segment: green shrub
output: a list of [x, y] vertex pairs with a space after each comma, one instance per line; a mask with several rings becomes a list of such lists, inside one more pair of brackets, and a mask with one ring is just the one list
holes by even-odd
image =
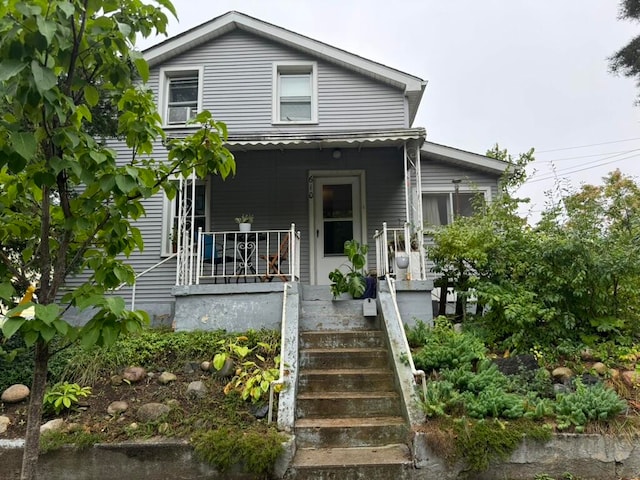
[[586, 386], [578, 379], [576, 382], [576, 391], [571, 393], [563, 394], [559, 394], [556, 399], [555, 409], [558, 421], [558, 429], [562, 430], [574, 425], [576, 432], [582, 432], [586, 424], [590, 421], [602, 421], [610, 419], [614, 417], [627, 408], [626, 402], [619, 397], [614, 390], [608, 388], [600, 383], [593, 386]]
[[434, 328], [426, 336], [425, 343], [422, 349], [414, 355], [414, 361], [417, 368], [428, 371], [446, 368], [453, 368], [472, 363], [485, 357], [486, 350], [483, 342], [475, 336], [467, 333], [456, 333], [450, 323], [442, 317], [438, 317]]
[[80, 397], [87, 398], [91, 393], [91, 387], [82, 387], [77, 384], [71, 384], [67, 382], [63, 382], [54, 385], [47, 389], [44, 396], [43, 403], [43, 408], [45, 412], [58, 415], [65, 410], [72, 410], [78, 403]]
[[405, 333], [409, 344], [411, 348], [418, 348], [423, 346], [426, 344], [428, 336], [431, 334], [432, 328], [421, 320], [417, 320], [414, 326], [410, 328], [405, 324]]
[[40, 438], [40, 453], [43, 454], [60, 448], [65, 445], [73, 445], [80, 450], [88, 448], [104, 440], [100, 434], [87, 432], [81, 428], [77, 428], [70, 431], [66, 431], [54, 430], [43, 433]]

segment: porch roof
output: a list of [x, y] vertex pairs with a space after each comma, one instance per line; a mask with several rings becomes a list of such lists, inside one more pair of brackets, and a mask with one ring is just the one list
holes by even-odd
[[227, 147], [231, 149], [246, 150], [253, 150], [268, 149], [276, 147], [299, 148], [339, 148], [375, 146], [400, 146], [409, 141], [417, 141], [420, 145], [424, 141], [426, 133], [424, 128], [411, 128], [409, 129], [362, 131], [309, 132], [299, 133], [257, 134], [242, 134], [236, 135], [230, 134], [227, 141]]
[[421, 145], [421, 154], [423, 157], [430, 158], [440, 161], [461, 166], [499, 175], [503, 174], [510, 165], [508, 162], [496, 159], [479, 154], [427, 141]]

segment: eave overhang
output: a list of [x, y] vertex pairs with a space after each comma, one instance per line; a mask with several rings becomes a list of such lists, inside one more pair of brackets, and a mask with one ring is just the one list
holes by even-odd
[[510, 164], [507, 162], [482, 155], [439, 144], [426, 141], [422, 144], [421, 151], [421, 158], [426, 159], [431, 159], [445, 163], [452, 164], [466, 168], [470, 168], [481, 171], [498, 175], [502, 175], [508, 168]]

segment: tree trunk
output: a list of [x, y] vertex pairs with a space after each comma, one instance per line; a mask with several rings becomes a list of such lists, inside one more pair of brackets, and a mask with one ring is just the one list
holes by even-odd
[[49, 357], [48, 346], [44, 341], [40, 340], [35, 343], [35, 360], [33, 381], [31, 389], [24, 449], [21, 475], [20, 480], [36, 480], [37, 464], [39, 452], [40, 426], [42, 414], [43, 403], [43, 399], [45, 391]]

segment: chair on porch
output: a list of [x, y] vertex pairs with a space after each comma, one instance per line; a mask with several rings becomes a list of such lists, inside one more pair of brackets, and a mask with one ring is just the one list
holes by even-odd
[[[212, 236], [206, 235], [203, 239], [203, 250], [202, 259], [203, 263], [213, 264], [213, 268], [214, 282], [217, 283], [218, 267], [219, 265], [223, 265], [223, 269], [226, 269], [226, 265], [231, 265], [233, 269], [234, 258], [230, 256], [226, 256], [222, 254], [222, 247], [219, 245], [214, 245]], [[224, 277], [225, 283], [229, 283], [227, 277]], [[226, 273], [224, 270], [223, 275]]]
[[287, 282], [287, 277], [281, 270], [282, 263], [288, 259], [290, 234], [288, 232], [283, 238], [281, 242], [277, 253], [266, 255], [260, 255], [260, 258], [267, 262], [266, 274], [262, 277], [262, 281], [272, 281], [275, 276], [279, 277], [283, 282]]

